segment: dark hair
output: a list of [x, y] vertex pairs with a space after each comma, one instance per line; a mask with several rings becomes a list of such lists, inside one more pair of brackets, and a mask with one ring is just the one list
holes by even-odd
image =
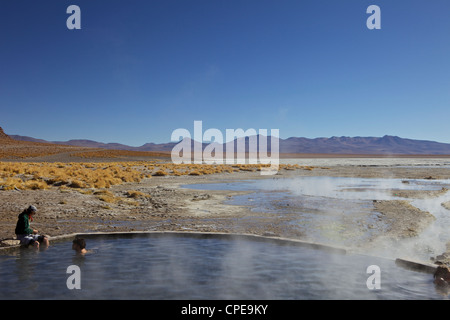
[[84, 239], [80, 238], [77, 238], [73, 240], [73, 243], [78, 245], [78, 247], [79, 245], [81, 249], [84, 249], [86, 247], [86, 243]]

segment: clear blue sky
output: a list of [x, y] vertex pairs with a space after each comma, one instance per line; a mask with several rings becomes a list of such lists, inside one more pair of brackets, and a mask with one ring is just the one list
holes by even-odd
[[[184, 127], [193, 133], [193, 120], [203, 120], [203, 128], [232, 129], [280, 129], [280, 137], [382, 136], [386, 134], [410, 138], [450, 142], [450, 1], [446, 0], [138, 0], [57, 0], [2, 0], [0, 6], [0, 124], [8, 134], [19, 134], [50, 140], [87, 139], [139, 146], [147, 142], [169, 142], [173, 130]], [[81, 30], [67, 30], [67, 7], [73, 3], [81, 8]], [[381, 30], [368, 30], [366, 8], [373, 3], [381, 8]]]

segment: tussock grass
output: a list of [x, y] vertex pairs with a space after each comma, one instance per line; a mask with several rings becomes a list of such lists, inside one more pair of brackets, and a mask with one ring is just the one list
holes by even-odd
[[114, 196], [114, 195], [111, 191], [107, 190], [98, 190], [96, 191], [92, 194], [99, 196], [105, 195], [108, 196]]
[[98, 196], [97, 198], [102, 201], [108, 203], [117, 203], [118, 201], [118, 199], [116, 197], [112, 196], [104, 195], [100, 195], [102, 196]]
[[162, 170], [158, 170], [157, 172], [153, 173], [153, 176], [166, 176], [168, 173], [166, 171]]
[[143, 192], [131, 190], [126, 192], [126, 196], [129, 198], [135, 198], [133, 199], [142, 198], [150, 198], [152, 197], [148, 194], [143, 193]]
[[[53, 188], [59, 188], [63, 190], [91, 190], [106, 189], [126, 183], [138, 183], [144, 179], [153, 177], [178, 176], [186, 175], [195, 176], [232, 173], [242, 171], [259, 171], [271, 165], [253, 164], [240, 164], [236, 165], [218, 164], [174, 164], [169, 162], [147, 161], [127, 161], [129, 162], [69, 163], [53, 163], [41, 162], [37, 163], [25, 162], [0, 162], [0, 190], [25, 190], [29, 189], [33, 190]], [[279, 168], [286, 170], [313, 170], [315, 167], [305, 166], [280, 164]]]
[[107, 190], [98, 190], [100, 191], [95, 191], [93, 194], [100, 200], [107, 203], [117, 203], [119, 200], [119, 198], [117, 197], [111, 192]]
[[30, 180], [23, 183], [23, 188], [25, 189], [38, 190], [42, 189], [46, 189], [48, 188], [48, 184], [42, 181]]
[[44, 183], [25, 183], [29, 180], [43, 182], [49, 186], [55, 186], [59, 187], [64, 185], [70, 188], [82, 189], [83, 188], [93, 188], [97, 189], [104, 188], [109, 188], [114, 185], [117, 185], [129, 182], [139, 182], [145, 177], [144, 173], [133, 168], [128, 163], [110, 163], [106, 164], [100, 163], [90, 163], [86, 164], [80, 163], [36, 163], [0, 162], [0, 179], [3, 190], [16, 188], [20, 189], [39, 188], [45, 188]]

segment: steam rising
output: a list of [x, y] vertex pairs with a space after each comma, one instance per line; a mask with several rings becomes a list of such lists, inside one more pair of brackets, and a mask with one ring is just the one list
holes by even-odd
[[[441, 204], [450, 200], [450, 192], [445, 192], [439, 196], [420, 199], [416, 198], [405, 198], [395, 195], [395, 190], [439, 190], [450, 185], [450, 180], [418, 180], [384, 179], [366, 178], [368, 179], [354, 178], [317, 177], [298, 177], [290, 179], [275, 179], [262, 181], [257, 183], [260, 189], [270, 191], [285, 191], [298, 198], [307, 199], [302, 201], [310, 201], [314, 199], [323, 205], [330, 203], [334, 206], [342, 206], [345, 210], [341, 210], [341, 219], [347, 215], [357, 214], [358, 206], [361, 210], [370, 206], [371, 202], [375, 200], [404, 200], [420, 210], [431, 213], [436, 219], [427, 229], [416, 237], [409, 239], [385, 239], [381, 237], [372, 245], [371, 253], [393, 258], [398, 257], [408, 257], [414, 259], [428, 260], [430, 256], [444, 253], [446, 244], [450, 239], [448, 231], [450, 226], [450, 211], [444, 208]], [[322, 227], [329, 225], [333, 221], [322, 219]], [[353, 225], [346, 225], [348, 233]], [[329, 206], [328, 210], [336, 209]], [[382, 230], [377, 230], [382, 236]], [[356, 228], [352, 231], [357, 232]]]

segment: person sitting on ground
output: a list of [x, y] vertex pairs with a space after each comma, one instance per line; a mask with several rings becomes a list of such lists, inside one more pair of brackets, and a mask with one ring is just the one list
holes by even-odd
[[77, 238], [73, 240], [72, 249], [72, 250], [76, 251], [77, 254], [81, 254], [83, 255], [87, 253], [86, 244], [85, 240], [82, 238]]
[[41, 243], [43, 246], [48, 247], [49, 245], [49, 241], [47, 236], [42, 236], [38, 234], [38, 230], [32, 229], [30, 225], [33, 220], [33, 216], [37, 213], [37, 209], [35, 206], [31, 205], [18, 216], [18, 220], [16, 225], [15, 232], [17, 238], [21, 244], [27, 246], [32, 245], [38, 249]]

